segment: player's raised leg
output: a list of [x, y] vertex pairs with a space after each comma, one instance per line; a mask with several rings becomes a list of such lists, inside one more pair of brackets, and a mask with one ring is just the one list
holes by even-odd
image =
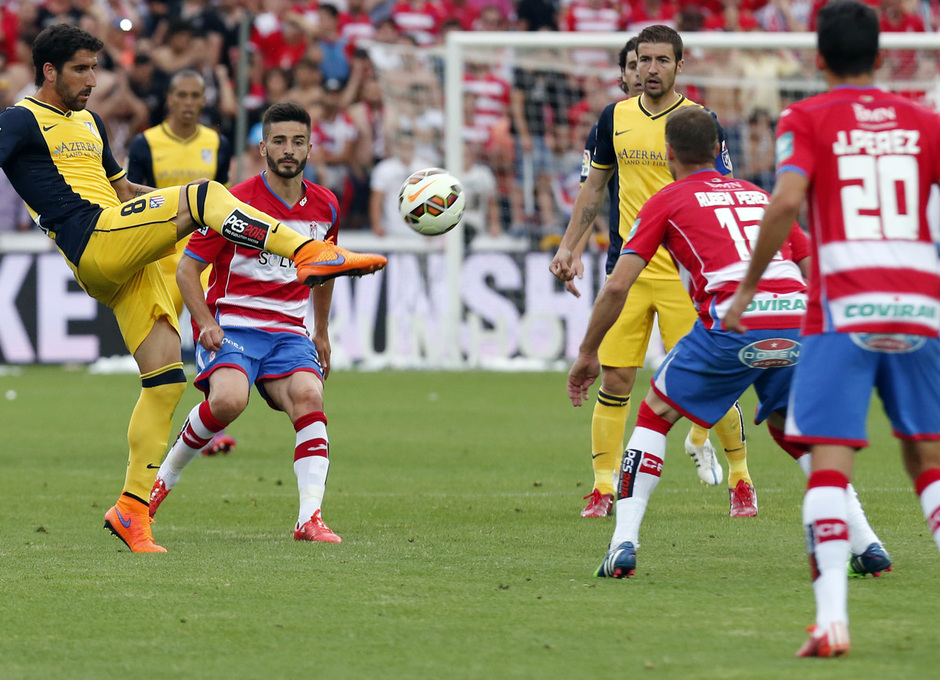
[[195, 227], [208, 227], [235, 243], [271, 252], [292, 259], [296, 265], [298, 279], [307, 285], [318, 285], [337, 276], [360, 276], [384, 269], [387, 259], [380, 255], [354, 253], [327, 241], [315, 241], [281, 225], [277, 220], [235, 198], [222, 184], [213, 181], [191, 184], [181, 188], [179, 238], [193, 231]]

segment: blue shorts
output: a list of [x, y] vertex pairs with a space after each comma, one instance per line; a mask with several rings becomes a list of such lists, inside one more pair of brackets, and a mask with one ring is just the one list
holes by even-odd
[[290, 332], [269, 332], [251, 328], [225, 327], [221, 350], [209, 352], [196, 343], [196, 358], [198, 373], [193, 385], [208, 395], [209, 391], [209, 377], [216, 369], [224, 367], [241, 370], [256, 387], [261, 395], [273, 409], [280, 410], [271, 400], [265, 390], [261, 381], [282, 378], [298, 372], [314, 372], [322, 380], [322, 371], [314, 343], [308, 337]]
[[799, 361], [801, 348], [798, 329], [751, 330], [743, 335], [727, 331], [707, 330], [698, 320], [690, 332], [673, 347], [652, 379], [652, 388], [657, 395], [688, 419], [704, 427], [710, 427], [720, 420], [749, 386], [754, 385], [760, 403], [755, 420], [758, 424], [774, 411], [784, 411], [787, 405], [789, 388], [794, 366]]
[[794, 375], [786, 428], [787, 438], [801, 443], [842, 445], [854, 447], [867, 447], [867, 423], [872, 389], [876, 388], [897, 437], [906, 440], [940, 440], [940, 339], [898, 334], [884, 335], [830, 332], [803, 337], [804, 353]]

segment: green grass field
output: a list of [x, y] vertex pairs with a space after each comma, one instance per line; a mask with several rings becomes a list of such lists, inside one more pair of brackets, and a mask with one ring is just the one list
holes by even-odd
[[[673, 431], [665, 472], [646, 516], [636, 577], [621, 582], [592, 579], [611, 535], [613, 519], [581, 520], [582, 497], [590, 491], [589, 408], [572, 409], [565, 399], [563, 374], [415, 373], [336, 373], [326, 386], [332, 463], [323, 517], [345, 541], [340, 545], [301, 544], [290, 537], [296, 514], [296, 486], [292, 470], [293, 431], [285, 416], [269, 410], [258, 396], [232, 429], [239, 449], [227, 458], [196, 459], [161, 509], [153, 533], [168, 555], [134, 555], [102, 528], [102, 516], [120, 492], [126, 457], [125, 426], [138, 390], [134, 376], [92, 376], [83, 371], [36, 366], [0, 378], [0, 678], [383, 678], [454, 679], [642, 677], [662, 679], [937, 678], [940, 562], [883, 417], [872, 414], [872, 447], [859, 458], [855, 482], [870, 517], [896, 562], [892, 574], [850, 582], [853, 649], [848, 659], [794, 659], [813, 615], [813, 598], [799, 520], [804, 479], [795, 464], [772, 444], [764, 429], [749, 429], [749, 464], [759, 493], [760, 513], [756, 519], [729, 519], [726, 489], [701, 486], [681, 446], [685, 425]], [[179, 422], [200, 396], [190, 387], [176, 416]]]

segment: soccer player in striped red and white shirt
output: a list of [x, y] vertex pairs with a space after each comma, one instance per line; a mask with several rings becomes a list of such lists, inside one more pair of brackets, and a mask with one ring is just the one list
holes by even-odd
[[[294, 468], [298, 483], [300, 506], [294, 539], [339, 543], [341, 539], [322, 522], [321, 507], [329, 465], [329, 445], [322, 396], [322, 382], [329, 374], [330, 346], [328, 324], [332, 295], [332, 280], [311, 290], [297, 281], [291, 261], [266, 251], [227, 242], [213, 232], [197, 233], [190, 240], [177, 271], [177, 280], [196, 329], [198, 374], [194, 383], [208, 398], [192, 410], [177, 439], [160, 468], [150, 498], [150, 516], [154, 515], [184, 469], [214, 434], [236, 419], [247, 405], [252, 383], [272, 408], [286, 412], [296, 430]], [[310, 151], [311, 118], [301, 106], [285, 103], [271, 106], [262, 118], [263, 138], [260, 148], [269, 170], [232, 187], [232, 193], [246, 203], [278, 217], [282, 224], [304, 235], [336, 242], [339, 205], [332, 191], [304, 180], [302, 173]], [[210, 263], [213, 268], [208, 290], [203, 296], [200, 275]], [[309, 338], [305, 319], [312, 294], [314, 336]]]
[[616, 525], [606, 558], [596, 572], [597, 577], [628, 578], [635, 570], [640, 527], [650, 498], [659, 481], [666, 454], [666, 434], [682, 416], [708, 429], [721, 419], [746, 389], [753, 384], [760, 400], [756, 422], [767, 420], [773, 434], [783, 428], [792, 368], [799, 358], [798, 332], [806, 302], [804, 274], [794, 260], [803, 260], [808, 252], [806, 237], [792, 221], [789, 242], [773, 257], [772, 276], [760, 283], [758, 299], [745, 315], [753, 327], [744, 337], [725, 331], [717, 320], [747, 267], [751, 240], [769, 197], [755, 185], [723, 176], [714, 168], [719, 142], [718, 125], [708, 110], [693, 106], [677, 108], [665, 121], [665, 156], [677, 180], [653, 195], [640, 210], [611, 275], [599, 293], [578, 356], [569, 372], [567, 388], [572, 404], [579, 407], [600, 371], [598, 348], [626, 302], [629, 290], [662, 244], [675, 262], [700, 315], [692, 330], [675, 344], [654, 376], [651, 389], [638, 410], [637, 423], [625, 451], [619, 474]]
[[794, 104], [783, 112], [777, 130], [777, 185], [765, 215], [749, 270], [723, 321], [726, 328], [744, 329], [741, 317], [763, 272], [805, 199], [808, 203], [813, 252], [813, 266], [803, 338], [804, 350], [794, 376], [786, 430], [787, 440], [812, 446], [812, 468], [803, 506], [803, 524], [814, 581], [816, 618], [811, 635], [797, 656], [839, 656], [849, 651], [846, 570], [848, 545], [846, 490], [858, 449], [867, 446], [866, 424], [872, 389], [877, 388], [902, 450], [905, 467], [913, 481], [935, 542], [940, 547], [940, 264], [925, 211], [931, 186], [940, 180], [940, 119], [935, 113], [873, 86], [875, 69], [880, 65], [878, 14], [857, 0], [837, 0], [824, 6], [819, 12], [817, 65], [824, 73], [830, 90]]

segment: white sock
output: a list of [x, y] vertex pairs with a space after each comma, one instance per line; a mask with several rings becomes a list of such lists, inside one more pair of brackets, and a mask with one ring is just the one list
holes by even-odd
[[224, 425], [215, 419], [210, 410], [208, 401], [203, 401], [192, 409], [177, 438], [160, 467], [157, 476], [163, 480], [167, 489], [173, 488], [178, 481], [182, 471], [201, 451], [208, 441], [219, 431], [224, 430]]
[[322, 412], [316, 412], [301, 417], [294, 423], [296, 432], [294, 469], [298, 484], [299, 502], [298, 523], [302, 525], [308, 521], [321, 506], [324, 495], [329, 466], [329, 444], [326, 426], [326, 419]]
[[806, 492], [803, 505], [803, 521], [808, 553], [814, 573], [813, 586], [817, 608], [816, 623], [824, 631], [832, 622], [839, 621], [848, 625], [847, 600], [847, 565], [849, 557], [849, 547], [845, 489], [840, 486], [814, 484], [814, 475]]
[[644, 427], [636, 427], [628, 443], [621, 466], [621, 471], [618, 483], [619, 499], [616, 504], [616, 523], [610, 546], [614, 547], [625, 541], [629, 541], [639, 548], [639, 530], [651, 495], [658, 483], [661, 475], [666, 449], [666, 435]]
[[846, 490], [846, 499], [847, 521], [849, 528], [850, 552], [856, 555], [864, 553], [868, 546], [874, 543], [882, 543], [869, 524], [854, 487], [850, 482]]
[[928, 483], [919, 493], [919, 497], [923, 512], [934, 540], [938, 548], [940, 548], [940, 479]]

